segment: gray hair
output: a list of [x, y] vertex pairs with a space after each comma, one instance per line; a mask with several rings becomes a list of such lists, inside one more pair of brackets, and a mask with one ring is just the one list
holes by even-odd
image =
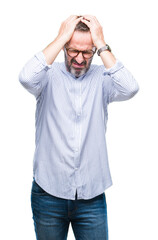
[[[75, 31], [85, 32], [89, 32], [90, 30], [90, 28], [84, 23], [80, 21], [76, 26], [75, 29]], [[80, 17], [82, 16], [78, 16], [78, 18]]]

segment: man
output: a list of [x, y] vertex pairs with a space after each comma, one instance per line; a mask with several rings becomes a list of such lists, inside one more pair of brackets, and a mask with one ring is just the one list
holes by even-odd
[[[38, 240], [66, 240], [70, 221], [76, 240], [108, 240], [107, 204], [104, 190], [112, 185], [111, 175], [109, 169], [105, 135], [108, 116], [107, 108], [109, 103], [116, 101], [121, 101], [130, 99], [137, 93], [139, 88], [137, 82], [121, 62], [114, 57], [109, 46], [105, 41], [101, 25], [95, 17], [90, 15], [78, 16], [73, 15], [63, 22], [60, 28], [58, 35], [55, 40], [48, 45], [44, 50], [35, 54], [26, 64], [20, 73], [19, 78], [22, 85], [31, 93], [36, 97], [36, 147], [34, 155], [33, 176], [33, 181], [31, 195], [31, 202], [36, 236]], [[94, 55], [96, 51], [102, 60], [103, 65], [95, 65], [91, 64]], [[64, 63], [54, 62], [58, 54], [63, 48], [65, 59]]]

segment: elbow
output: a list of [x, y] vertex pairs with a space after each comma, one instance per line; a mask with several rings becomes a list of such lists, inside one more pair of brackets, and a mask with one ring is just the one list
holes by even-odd
[[129, 91], [129, 97], [131, 98], [137, 94], [139, 90], [139, 86], [136, 82], [135, 86], [132, 87]]
[[24, 74], [26, 73], [22, 70], [19, 74], [19, 81], [25, 88], [29, 88], [30, 84], [31, 84], [31, 80], [29, 76], [27, 75], [29, 74]]
[[139, 91], [139, 87], [138, 83], [136, 83], [134, 89], [133, 87], [132, 94], [134, 95]]
[[22, 84], [24, 84], [28, 81], [26, 77], [23, 72], [22, 70], [19, 75], [19, 82]]

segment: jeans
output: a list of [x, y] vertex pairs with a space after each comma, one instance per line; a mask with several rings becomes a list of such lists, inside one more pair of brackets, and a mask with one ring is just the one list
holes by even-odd
[[37, 240], [67, 240], [68, 230], [70, 222], [71, 222], [72, 229], [76, 240], [108, 240], [108, 234], [107, 211], [107, 207], [105, 193], [103, 193], [91, 199], [86, 200], [82, 199], [77, 199], [77, 194], [75, 200], [71, 200], [65, 199], [50, 195], [46, 192], [33, 180], [31, 194], [31, 204], [33, 216], [34, 226]]

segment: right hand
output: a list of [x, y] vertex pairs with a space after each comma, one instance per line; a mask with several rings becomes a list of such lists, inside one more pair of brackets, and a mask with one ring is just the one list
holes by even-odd
[[79, 22], [80, 22], [83, 17], [79, 17], [75, 15], [72, 15], [63, 22], [62, 23], [60, 28], [59, 31], [57, 38], [58, 39], [63, 39], [65, 43], [66, 44], [71, 38], [74, 32], [74, 30], [76, 26], [78, 23]]

